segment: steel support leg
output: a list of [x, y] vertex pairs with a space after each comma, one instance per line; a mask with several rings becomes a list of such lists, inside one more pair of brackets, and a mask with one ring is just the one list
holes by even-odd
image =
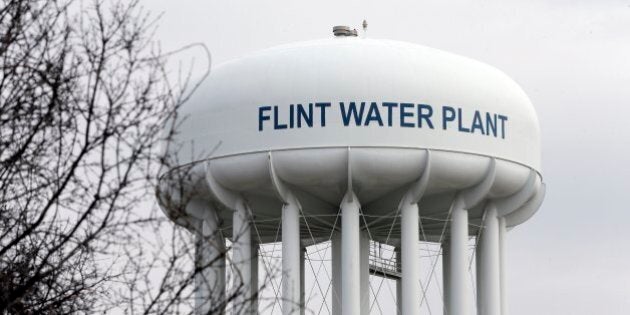
[[300, 251], [300, 261], [301, 265], [300, 270], [300, 314], [303, 315], [305, 314], [306, 307], [305, 286], [305, 266], [306, 262], [307, 248], [301, 246]]
[[360, 219], [359, 215], [360, 211], [360, 206], [356, 196], [352, 192], [348, 192], [341, 204], [342, 222], [341, 227], [342, 231], [341, 244], [342, 250], [341, 254], [342, 298], [342, 315], [361, 314], [361, 286], [360, 262]]
[[447, 302], [448, 314], [453, 315], [465, 315], [469, 314], [470, 293], [468, 287], [469, 278], [468, 277], [468, 261], [467, 257], [468, 237], [468, 212], [457, 202], [453, 205], [452, 214], [452, 219], [450, 233], [450, 271], [448, 300]]
[[[402, 306], [402, 279], [397, 279], [396, 282], [396, 302], [397, 310], [396, 314], [401, 315], [403, 307]], [[396, 248], [395, 249], [396, 261], [399, 266], [401, 266], [401, 260], [402, 260], [400, 247]]]
[[441, 245], [442, 247], [442, 272], [443, 294], [443, 314], [448, 315], [449, 311], [448, 307], [449, 295], [451, 291], [450, 286], [450, 276], [451, 272], [450, 263], [450, 244], [449, 240], [444, 240]]
[[506, 247], [507, 229], [506, 225], [505, 218], [499, 218], [499, 253], [500, 275], [500, 297], [501, 311], [501, 315], [508, 315], [508, 308], [506, 296], [507, 292], [506, 281], [506, 261], [505, 263]]
[[197, 263], [199, 268], [201, 268], [201, 272], [196, 275], [196, 314], [206, 314], [210, 312], [217, 314], [224, 314], [225, 308], [225, 241], [219, 230], [217, 216], [213, 213], [204, 221], [200, 221], [200, 232], [197, 236]]
[[187, 205], [186, 212], [191, 213], [196, 220], [197, 224], [196, 229], [196, 240], [195, 267], [200, 270], [195, 276], [195, 314], [224, 314], [226, 301], [225, 298], [225, 240], [220, 229], [219, 220], [215, 211], [206, 200], [200, 199], [191, 199]]
[[486, 209], [483, 229], [480, 234], [480, 238], [477, 243], [476, 269], [477, 271], [477, 315], [500, 315], [501, 310], [500, 291], [500, 268], [499, 245], [499, 221], [496, 208], [491, 205]]
[[283, 306], [282, 311], [284, 315], [292, 315], [300, 313], [300, 304], [301, 300], [300, 296], [301, 280], [301, 258], [299, 219], [299, 207], [294, 203], [284, 204], [282, 211], [282, 302]]
[[342, 264], [342, 242], [340, 234], [335, 231], [331, 239], [332, 265], [332, 311], [333, 315], [342, 315], [342, 308], [341, 304], [342, 298], [342, 272], [341, 268]]
[[360, 263], [359, 267], [360, 271], [360, 291], [361, 307], [360, 305], [361, 314], [369, 315], [369, 251], [370, 241], [368, 233], [364, 232], [360, 232]]
[[404, 204], [401, 209], [401, 247], [402, 269], [402, 315], [418, 315], [420, 311], [419, 299], [421, 290], [419, 280], [419, 269], [420, 265], [418, 248], [419, 236], [419, 210], [417, 204]]
[[257, 244], [253, 242], [250, 219], [249, 210], [245, 204], [241, 202], [237, 206], [233, 215], [233, 258], [235, 274], [233, 278], [233, 288], [242, 288], [234, 300], [233, 305], [233, 312], [235, 315], [248, 314], [256, 314], [257, 310], [257, 268]]

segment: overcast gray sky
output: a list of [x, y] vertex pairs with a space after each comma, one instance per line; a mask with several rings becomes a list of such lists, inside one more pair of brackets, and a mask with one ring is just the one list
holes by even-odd
[[531, 98], [541, 121], [543, 145], [543, 175], [548, 188], [546, 199], [537, 216], [509, 233], [508, 254], [508, 294], [511, 314], [628, 314], [630, 310], [630, 148], [630, 0], [613, 1], [399, 1], [237, 1], [150, 0], [143, 3], [154, 13], [164, 12], [156, 35], [165, 51], [195, 42], [203, 42], [210, 48], [216, 64], [252, 51], [283, 43], [329, 37], [333, 25], [348, 24], [359, 28], [362, 20], [368, 19], [368, 37], [402, 40], [429, 46], [471, 57], [498, 67], [517, 81]]

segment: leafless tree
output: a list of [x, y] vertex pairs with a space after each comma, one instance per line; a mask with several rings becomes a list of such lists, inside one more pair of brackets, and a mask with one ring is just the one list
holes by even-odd
[[[194, 90], [199, 80], [192, 80], [189, 71], [180, 76], [166, 69], [168, 55], [160, 52], [152, 37], [156, 19], [142, 9], [138, 1], [0, 0], [0, 314], [79, 313], [105, 312], [116, 309], [128, 313], [190, 313], [193, 308], [192, 286], [195, 278], [206, 266], [195, 264], [193, 233], [173, 225], [155, 208], [153, 200], [156, 173], [169, 166], [159, 147], [172, 139], [179, 121], [177, 110]], [[228, 303], [238, 292], [232, 292], [214, 304]]]

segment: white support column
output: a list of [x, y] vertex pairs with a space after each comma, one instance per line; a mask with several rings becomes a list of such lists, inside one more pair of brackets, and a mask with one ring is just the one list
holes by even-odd
[[[207, 313], [208, 305], [207, 301], [210, 299], [210, 284], [205, 277], [203, 270], [202, 272], [195, 274], [195, 314], [202, 314]], [[203, 234], [203, 221], [199, 221], [196, 227], [195, 240], [195, 268], [203, 268], [206, 256], [206, 252], [204, 250], [204, 246], [205, 240]]]
[[500, 276], [499, 274], [500, 282], [500, 297], [501, 311], [501, 315], [508, 315], [508, 309], [506, 296], [507, 292], [506, 281], [506, 263], [505, 259], [506, 251], [506, 246], [507, 230], [505, 218], [501, 217], [498, 222], [499, 222], [499, 254]]
[[465, 315], [469, 314], [470, 293], [468, 286], [469, 281], [468, 274], [468, 261], [467, 257], [468, 237], [468, 211], [462, 206], [461, 202], [455, 201], [452, 207], [452, 219], [450, 231], [450, 249], [449, 253], [450, 259], [450, 274], [449, 289], [447, 305], [448, 311], [450, 315]]
[[402, 269], [402, 315], [418, 315], [420, 311], [419, 303], [421, 290], [419, 280], [419, 269], [420, 265], [418, 248], [419, 236], [419, 227], [418, 222], [419, 210], [417, 204], [409, 204], [405, 203], [401, 208], [401, 247]]
[[443, 294], [443, 315], [449, 315], [448, 306], [449, 296], [451, 291], [450, 286], [450, 276], [451, 272], [450, 263], [450, 250], [449, 239], [443, 241], [441, 245], [442, 247], [442, 272]]
[[499, 220], [497, 216], [497, 210], [495, 206], [491, 204], [486, 209], [483, 229], [480, 234], [480, 238], [477, 243], [477, 254], [476, 258], [477, 278], [477, 315], [501, 315], [500, 286], [500, 268], [499, 245]]
[[235, 272], [232, 285], [233, 291], [240, 286], [241, 288], [233, 303], [233, 312], [235, 315], [248, 314], [256, 314], [257, 294], [257, 255], [253, 254], [257, 252], [257, 245], [253, 243], [250, 221], [250, 215], [247, 207], [244, 202], [239, 202], [237, 205], [233, 215], [233, 234], [232, 238], [233, 246], [233, 259]]
[[[402, 280], [401, 278], [396, 280], [396, 300], [397, 310], [396, 314], [401, 315], [402, 313], [403, 306], [402, 305]], [[400, 265], [401, 267], [401, 251], [400, 247], [396, 247], [398, 248], [395, 248], [396, 261], [399, 267]]]
[[225, 300], [225, 277], [226, 255], [225, 240], [219, 228], [217, 215], [215, 213], [206, 220], [204, 227], [204, 234], [210, 237], [210, 244], [208, 244], [210, 252], [208, 256], [210, 262], [212, 260], [211, 269], [203, 275], [212, 286], [212, 292], [211, 299], [212, 303], [216, 305], [218, 304], [222, 305], [215, 313], [220, 314], [224, 314], [226, 301]]
[[357, 198], [351, 190], [346, 195], [341, 204], [342, 222], [341, 227], [342, 231], [341, 242], [341, 251], [342, 301], [342, 315], [356, 315], [361, 314], [361, 290], [360, 285], [361, 281], [359, 263], [360, 265], [360, 219], [359, 215], [360, 206]]
[[253, 238], [250, 246], [251, 250], [250, 254], [251, 259], [250, 272], [251, 294], [252, 297], [249, 308], [251, 312], [245, 314], [258, 314], [258, 301], [259, 287], [258, 283], [259, 259], [258, 261], [259, 242]]
[[331, 264], [332, 272], [332, 311], [333, 315], [342, 315], [342, 309], [341, 305], [342, 297], [342, 254], [341, 237], [339, 233], [335, 232], [334, 233], [331, 239], [331, 252], [332, 260]]
[[205, 201], [196, 200], [192, 200], [188, 207], [195, 207], [195, 209], [190, 209], [206, 219], [198, 219], [196, 247], [196, 264], [201, 270], [195, 277], [195, 295], [196, 301], [195, 314], [206, 314], [210, 312], [217, 314], [224, 314], [225, 309], [225, 241], [220, 230], [218, 217], [212, 208], [209, 208]]
[[300, 269], [300, 315], [305, 315], [306, 306], [305, 287], [305, 265], [306, 261], [307, 249], [305, 246], [301, 246], [300, 251], [300, 260], [301, 264]]
[[361, 304], [360, 308], [361, 312], [360, 314], [369, 314], [369, 296], [369, 259], [370, 241], [369, 236], [367, 232], [360, 232], [360, 263], [359, 267], [360, 271], [360, 294]]
[[297, 203], [293, 202], [284, 205], [282, 211], [282, 302], [283, 306], [282, 311], [284, 315], [292, 315], [300, 313], [300, 304], [301, 300], [300, 296], [301, 280], [301, 260], [299, 218], [299, 210]]

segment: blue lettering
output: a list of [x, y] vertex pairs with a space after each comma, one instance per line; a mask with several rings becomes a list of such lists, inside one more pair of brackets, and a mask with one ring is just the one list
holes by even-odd
[[263, 122], [266, 120], [270, 120], [270, 116], [264, 114], [264, 112], [272, 110], [270, 106], [262, 106], [260, 107], [259, 108], [259, 131], [262, 131], [263, 129]]
[[390, 102], [383, 102], [382, 104], [383, 106], [388, 108], [388, 125], [390, 128], [393, 124], [393, 109], [394, 107], [398, 107], [398, 103]]
[[285, 124], [280, 124], [278, 120], [279, 116], [278, 111], [278, 106], [274, 106], [274, 129], [278, 130], [279, 129], [287, 129], [287, 125]]
[[294, 112], [295, 112], [294, 108], [294, 104], [290, 104], [289, 109], [289, 128], [292, 129], [294, 128]]
[[355, 125], [360, 126], [363, 118], [363, 114], [365, 105], [365, 102], [361, 102], [360, 110], [357, 113], [357, 110], [355, 102], [350, 102], [347, 111], [343, 102], [340, 102], [340, 107], [344, 126], [349, 126], [351, 117], [352, 116], [354, 117]]
[[308, 110], [308, 114], [306, 111], [304, 107], [300, 104], [298, 104], [297, 110], [297, 114], [298, 118], [297, 123], [298, 128], [302, 128], [302, 121], [304, 121], [308, 127], [312, 127], [313, 125], [313, 103], [309, 103]]
[[497, 124], [496, 122], [497, 118], [497, 114], [493, 114], [492, 117], [490, 113], [486, 113], [486, 127], [487, 135], [490, 135], [492, 130], [492, 134], [496, 139], [497, 135]]
[[471, 133], [473, 133], [478, 129], [480, 130], [482, 135], [485, 135], [485, 130], [484, 132], [481, 116], [478, 110], [476, 110], [474, 115], [473, 122], [471, 128]]
[[454, 121], [456, 117], [454, 108], [449, 106], [443, 106], [442, 111], [442, 119], [443, 117], [442, 123], [443, 129], [446, 130], [447, 128], [447, 122], [452, 121]]
[[405, 118], [408, 117], [412, 117], [414, 113], [406, 112], [405, 109], [406, 109], [414, 107], [414, 104], [410, 103], [401, 103], [400, 106], [400, 123], [401, 127], [414, 127], [416, 126], [412, 123], [405, 122]]
[[[400, 103], [390, 102], [339, 102], [341, 119], [344, 126], [370, 126], [370, 124], [377, 124], [382, 127], [386, 124], [391, 128], [394, 124], [394, 109], [398, 108], [399, 113], [396, 114], [401, 128], [426, 128], [435, 129], [433, 122], [434, 108], [429, 104]], [[326, 127], [326, 111], [332, 106], [330, 102], [318, 102], [305, 105], [300, 103], [289, 104], [288, 108], [275, 105], [269, 106], [264, 105], [258, 107], [258, 130], [263, 131], [267, 121], [269, 125], [273, 119], [273, 128], [277, 130], [307, 127], [311, 128], [316, 124], [314, 115], [317, 115], [317, 111], [314, 107], [319, 108], [320, 122], [319, 126]], [[449, 123], [457, 121], [457, 131], [461, 132], [485, 135], [505, 139], [507, 134], [507, 126], [508, 116], [476, 110], [468, 112], [462, 107], [442, 106], [442, 129], [446, 130], [450, 127], [456, 127]], [[468, 120], [465, 114], [472, 114], [472, 119]], [[383, 121], [385, 113], [387, 117], [387, 122]], [[286, 115], [280, 115], [281, 110]], [[386, 108], [387, 112], [380, 112]]]
[[498, 115], [498, 117], [501, 121], [501, 135], [502, 139], [505, 139], [505, 133], [506, 135], [505, 128], [505, 123], [508, 119], [508, 117], [503, 115]]
[[418, 115], [418, 128], [422, 128], [423, 124], [423, 120], [426, 122], [429, 127], [429, 128], [434, 129], [431, 119], [432, 113], [433, 115], [433, 110], [431, 106], [427, 104], [419, 104], [417, 105]]
[[462, 109], [460, 108], [458, 108], [458, 130], [461, 132], [470, 132], [470, 130], [462, 126]]
[[379, 125], [379, 126], [383, 126], [383, 121], [382, 121], [378, 106], [376, 102], [372, 102], [368, 110], [367, 116], [365, 122], [365, 126], [368, 126], [371, 121], [377, 121]]
[[315, 107], [319, 107], [320, 109], [320, 123], [322, 127], [326, 126], [326, 108], [332, 107], [330, 102], [317, 102], [319, 103], [315, 103]]

